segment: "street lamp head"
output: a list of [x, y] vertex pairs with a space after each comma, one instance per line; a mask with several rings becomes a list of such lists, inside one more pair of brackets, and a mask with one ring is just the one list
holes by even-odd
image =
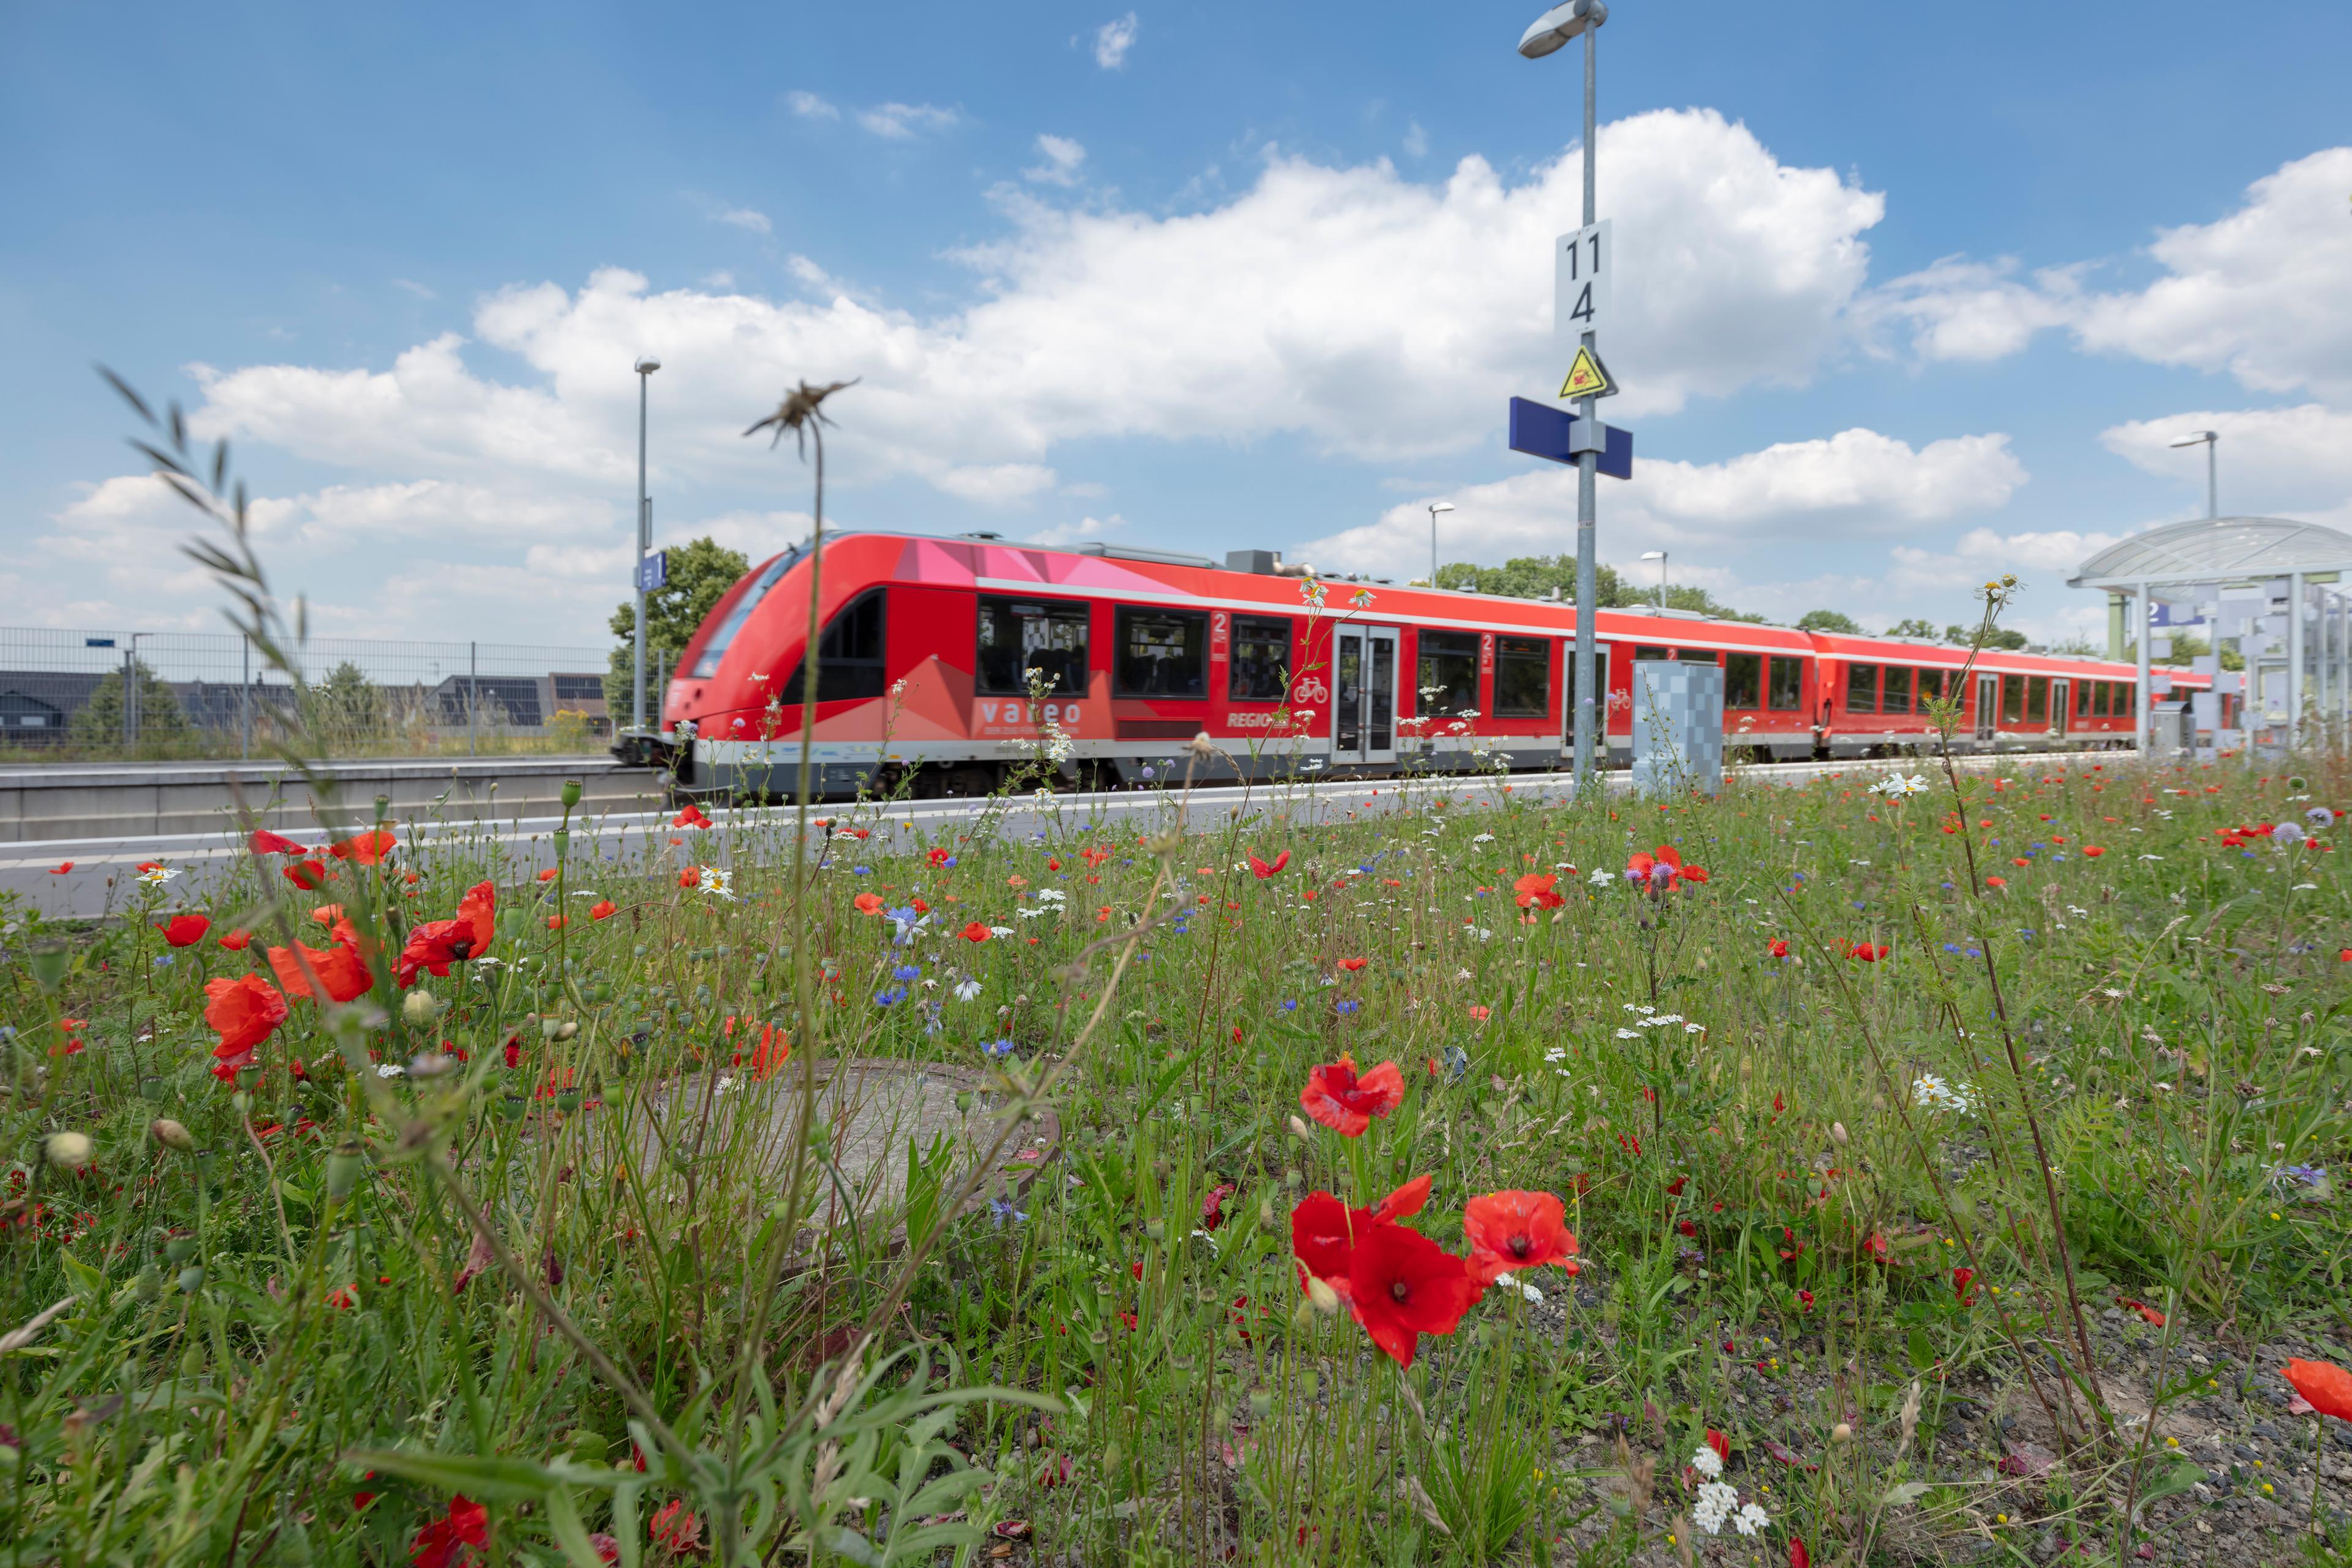
[[1449, 513], [1456, 510], [1453, 503], [1445, 501], [1438, 501], [1430, 504], [1427, 509], [1433, 514], [1442, 513]]
[[1607, 19], [1608, 10], [1602, 0], [1569, 0], [1549, 9], [1528, 28], [1517, 47], [1519, 54], [1530, 59], [1540, 58], [1559, 49]]
[[1640, 558], [1644, 561], [1658, 560], [1664, 560], [1667, 558], [1666, 552], [1663, 551], [1651, 551], [1643, 552]]
[[648, 356], [637, 361], [635, 367], [636, 373], [642, 375], [650, 374], [662, 367], [657, 360]]
[[2170, 443], [2171, 447], [2177, 448], [2214, 442], [2218, 441], [2218, 433], [2210, 429], [2193, 433], [2191, 437]]

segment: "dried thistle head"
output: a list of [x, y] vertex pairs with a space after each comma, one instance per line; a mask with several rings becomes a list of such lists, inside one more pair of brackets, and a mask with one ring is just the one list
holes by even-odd
[[822, 387], [813, 386], [803, 379], [797, 387], [788, 390], [775, 412], [751, 426], [743, 433], [747, 437], [764, 428], [772, 428], [772, 450], [788, 429], [795, 435], [797, 448], [805, 455], [804, 438], [810, 428], [834, 423], [822, 413], [821, 405], [831, 395], [856, 384], [856, 379], [834, 383]]

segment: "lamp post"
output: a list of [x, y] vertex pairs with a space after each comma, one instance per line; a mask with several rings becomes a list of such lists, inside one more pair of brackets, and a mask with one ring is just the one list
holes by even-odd
[[2206, 447], [2208, 454], [2208, 520], [2218, 520], [2217, 445], [2219, 433], [2209, 429], [2194, 433], [2190, 437], [2171, 443], [2171, 447], [2179, 448], [2201, 445]]
[[646, 489], [646, 441], [649, 376], [660, 368], [659, 361], [647, 356], [637, 361], [634, 368], [640, 377], [640, 426], [635, 592], [633, 710], [633, 729], [642, 734], [646, 723], [646, 667], [647, 596], [645, 585], [645, 560], [650, 545], [650, 505]]
[[1645, 561], [1654, 560], [1658, 561], [1660, 573], [1658, 591], [1657, 606], [1662, 612], [1665, 605], [1665, 598], [1667, 581], [1667, 552], [1664, 551], [1644, 552], [1641, 558]]
[[[1595, 670], [1596, 667], [1595, 611], [1597, 598], [1596, 504], [1598, 451], [1588, 449], [1578, 454], [1579, 475], [1574, 677], [1575, 709], [1572, 755], [1573, 778], [1580, 790], [1594, 764], [1596, 720]], [[1588, 228], [1597, 221], [1595, 158], [1597, 30], [1609, 16], [1602, 0], [1568, 0], [1547, 10], [1527, 30], [1517, 47], [1522, 57], [1535, 60], [1558, 51], [1580, 35], [1584, 40], [1584, 76], [1582, 167], [1582, 222]], [[1592, 430], [1597, 401], [1590, 395], [1577, 399], [1577, 416], [1586, 430]], [[1580, 335], [1583, 347], [1597, 353], [1596, 333], [1589, 330]]]
[[1443, 500], [1428, 504], [1427, 509], [1431, 515], [1431, 571], [1429, 582], [1432, 588], [1438, 587], [1438, 556], [1437, 519], [1440, 513], [1449, 513], [1456, 510], [1452, 503]]

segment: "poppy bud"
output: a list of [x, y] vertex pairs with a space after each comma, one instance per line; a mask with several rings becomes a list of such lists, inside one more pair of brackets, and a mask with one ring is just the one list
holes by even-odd
[[188, 1235], [176, 1235], [166, 1239], [163, 1250], [167, 1260], [176, 1265], [185, 1263], [194, 1253], [198, 1244], [195, 1237]]
[[58, 1170], [68, 1172], [79, 1171], [89, 1164], [94, 1153], [94, 1146], [87, 1134], [72, 1131], [58, 1131], [49, 1135], [44, 1142], [44, 1154], [48, 1163]]
[[1851, 1441], [1853, 1437], [1853, 1428], [1848, 1423], [1842, 1421], [1835, 1424], [1832, 1429], [1831, 1436], [1833, 1442], [1843, 1444]]
[[169, 1118], [158, 1118], [151, 1123], [150, 1132], [156, 1142], [169, 1149], [182, 1152], [193, 1152], [195, 1147], [192, 1135], [183, 1123]]
[[1849, 1142], [1849, 1134], [1841, 1121], [1833, 1121], [1831, 1131], [1832, 1142], [1843, 1146]]
[[1288, 1124], [1293, 1134], [1303, 1142], [1308, 1140], [1311, 1136], [1306, 1123], [1300, 1117], [1294, 1113], [1288, 1118]]
[[136, 1291], [140, 1300], [152, 1302], [161, 1296], [163, 1281], [160, 1270], [150, 1265], [141, 1270], [136, 1279]]
[[560, 796], [562, 806], [568, 810], [577, 806], [582, 796], [582, 783], [575, 779], [566, 779], [561, 787]]
[[201, 1265], [190, 1265], [180, 1271], [177, 1278], [177, 1285], [182, 1293], [191, 1295], [196, 1293], [202, 1287], [205, 1278], [205, 1271]]
[[65, 975], [68, 962], [68, 953], [65, 943], [51, 942], [34, 946], [28, 955], [29, 966], [37, 983], [45, 994], [54, 994]]
[[1307, 1281], [1307, 1294], [1317, 1310], [1328, 1315], [1336, 1314], [1340, 1303], [1336, 1289], [1321, 1278], [1310, 1275]]
[[418, 989], [411, 992], [403, 1004], [403, 1016], [411, 1026], [421, 1027], [430, 1026], [439, 1015], [440, 1005], [437, 999], [426, 990]]
[[333, 1150], [327, 1161], [327, 1192], [331, 1200], [340, 1202], [349, 1198], [365, 1164], [365, 1149], [355, 1140], [345, 1140]]
[[562, 1021], [552, 1017], [545, 1017], [541, 1020], [541, 1031], [544, 1041], [553, 1042], [562, 1037]]

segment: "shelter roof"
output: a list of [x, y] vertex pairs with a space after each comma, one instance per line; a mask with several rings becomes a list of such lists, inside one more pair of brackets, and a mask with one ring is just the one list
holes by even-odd
[[2118, 588], [2284, 576], [2293, 573], [2352, 572], [2352, 535], [2315, 523], [2265, 517], [2223, 517], [2167, 524], [2126, 537], [2086, 560], [2068, 584], [2074, 587]]

